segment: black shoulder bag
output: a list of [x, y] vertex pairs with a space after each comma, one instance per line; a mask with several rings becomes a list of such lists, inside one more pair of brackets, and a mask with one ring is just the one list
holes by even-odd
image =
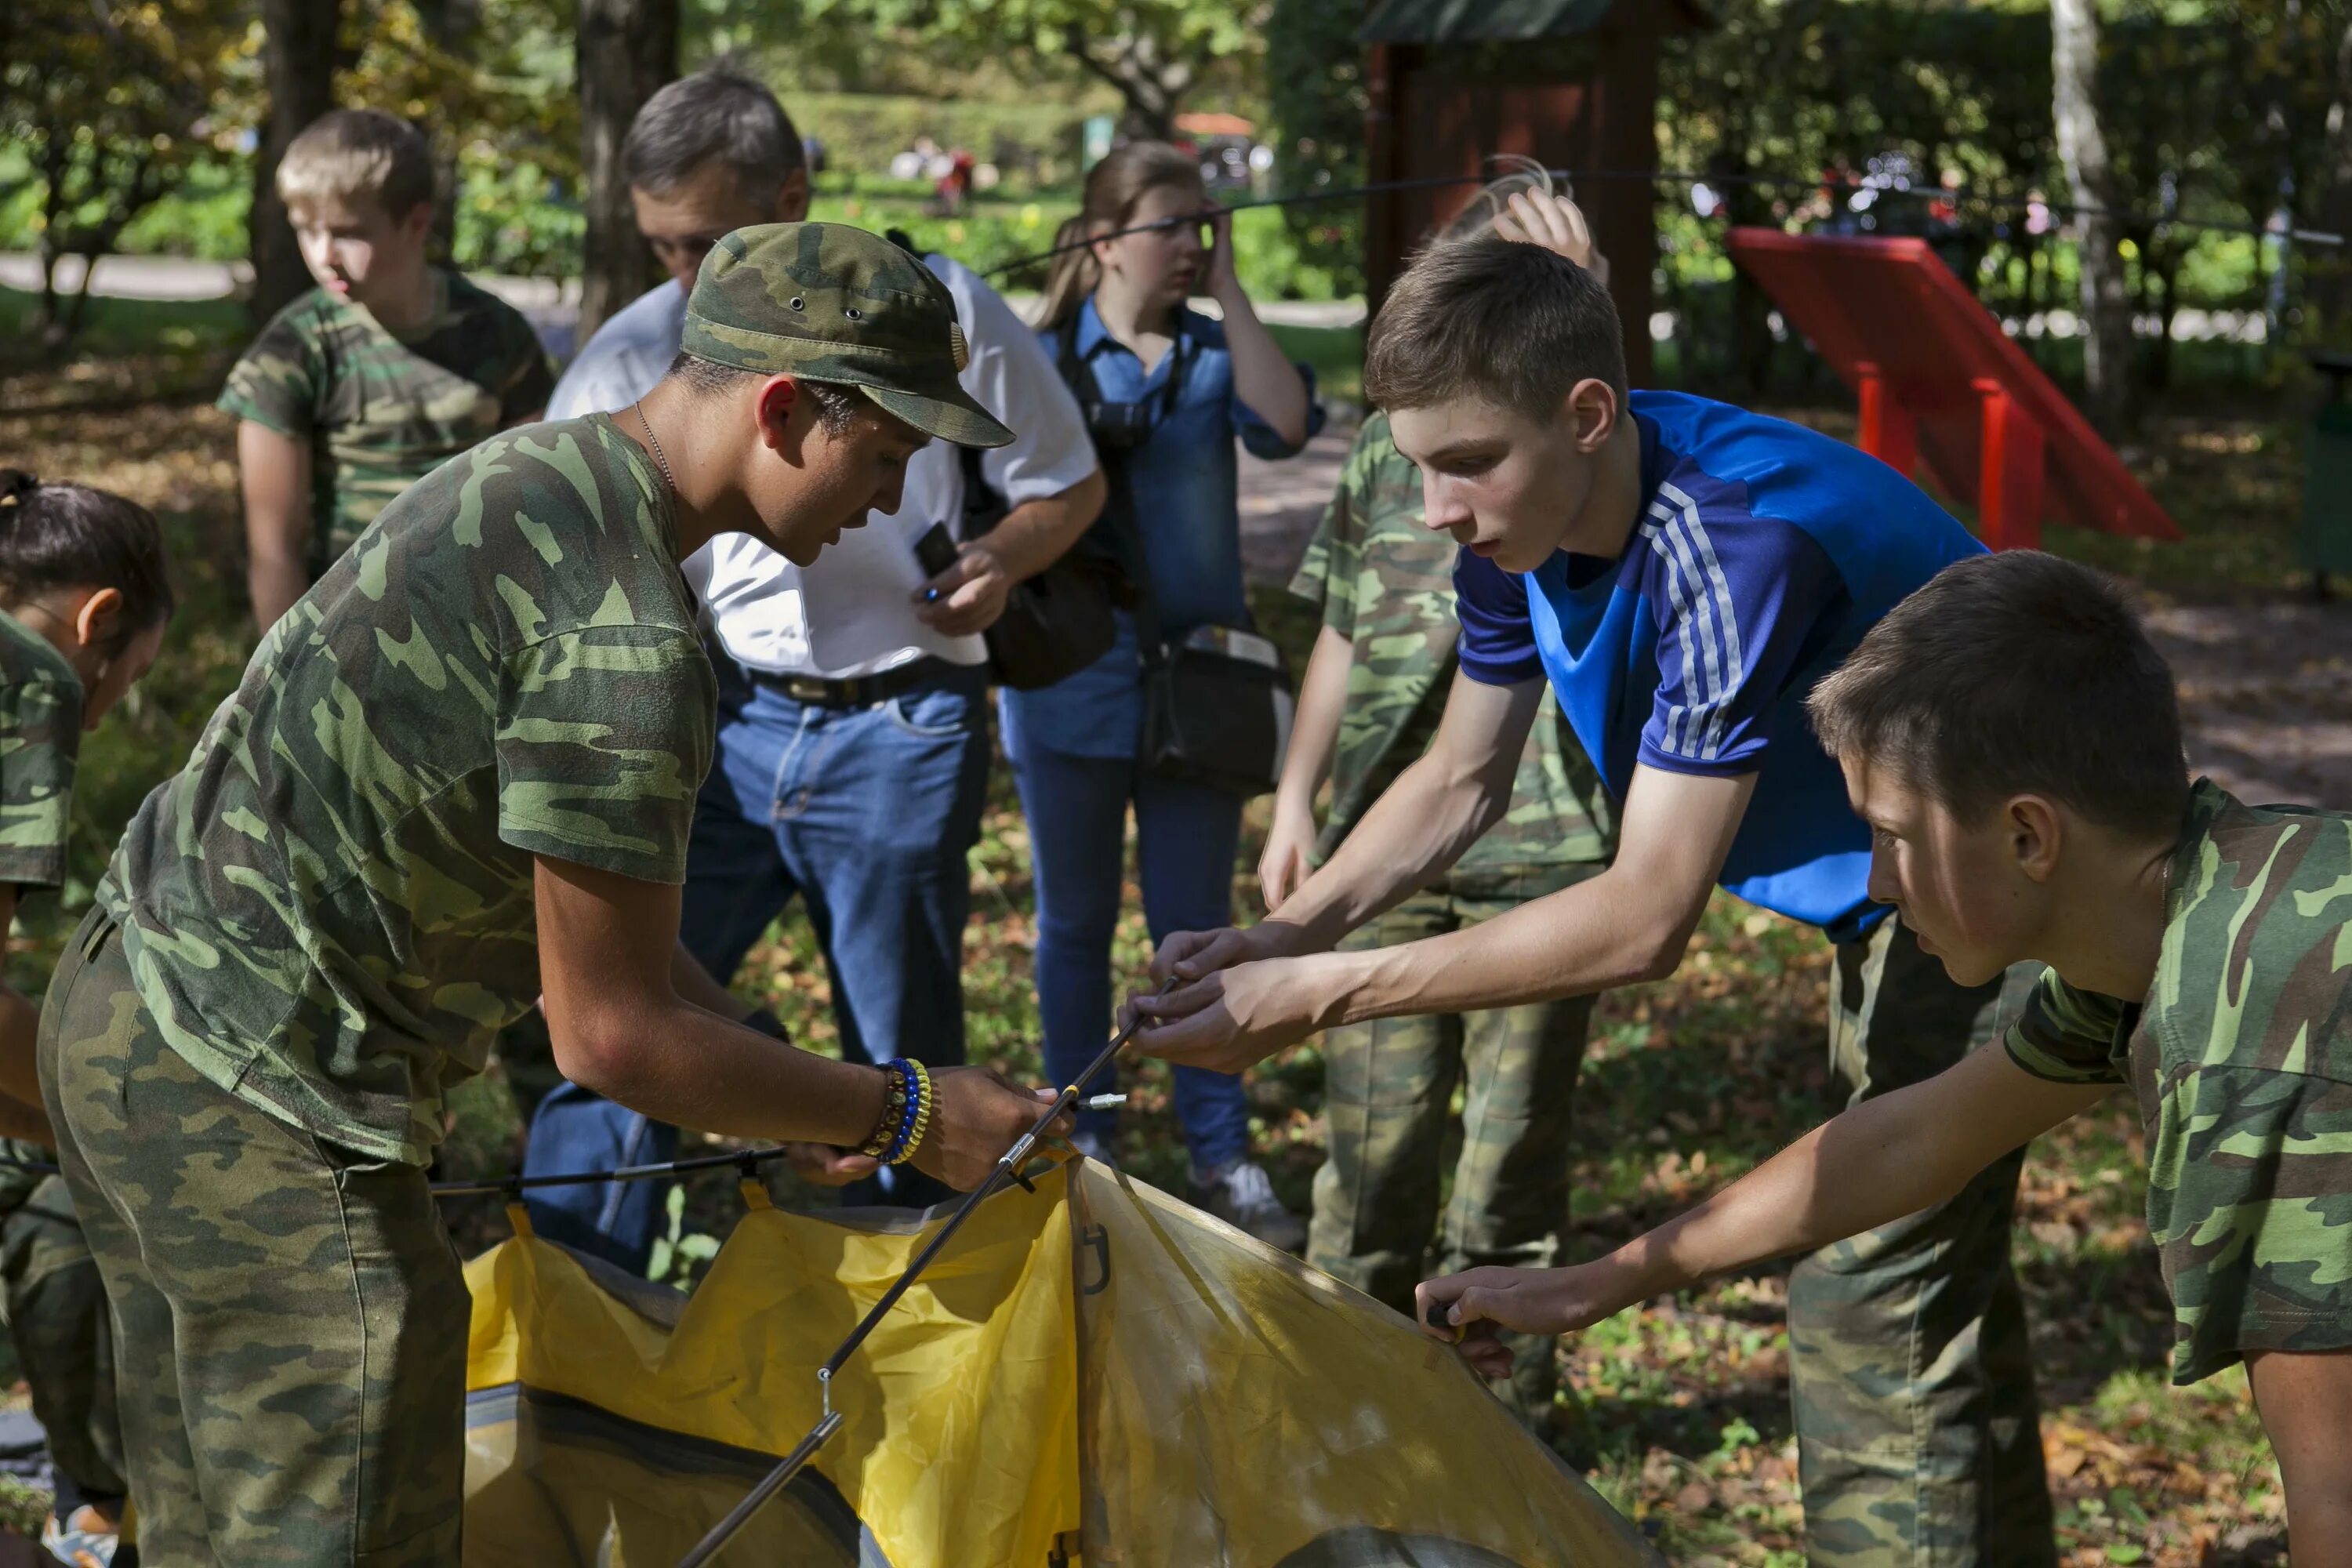
[[1209, 625], [1191, 628], [1171, 642], [1159, 621], [1131, 488], [1129, 456], [1176, 406], [1192, 351], [1183, 338], [1169, 352], [1178, 355], [1160, 398], [1141, 403], [1106, 403], [1088, 364], [1076, 350], [1075, 315], [1059, 329], [1057, 360], [1082, 407], [1111, 492], [1103, 518], [1126, 563], [1143, 671], [1144, 710], [1141, 763], [1153, 774], [1207, 784], [1248, 798], [1274, 791], [1278, 782], [1296, 706], [1292, 680], [1278, 647], [1251, 628]]
[[[1117, 561], [1090, 541], [1092, 530], [1044, 570], [1012, 585], [1001, 616], [984, 632], [992, 675], [998, 684], [1020, 690], [1054, 685], [1098, 660], [1117, 638], [1113, 604], [1124, 597], [1123, 575]], [[960, 537], [967, 541], [984, 537], [1012, 509], [986, 479], [979, 448], [960, 448], [965, 486]]]
[[[983, 633], [992, 680], [1005, 687], [1027, 690], [1055, 684], [1099, 659], [1117, 639], [1112, 604], [1123, 601], [1124, 588], [1118, 561], [1091, 540], [1091, 526], [1088, 534], [1042, 571], [1012, 585], [1000, 617]], [[993, 530], [1013, 509], [988, 481], [979, 448], [961, 447], [963, 498], [956, 535], [964, 542], [980, 539]], [[907, 235], [894, 227], [886, 236], [919, 260], [921, 256]]]

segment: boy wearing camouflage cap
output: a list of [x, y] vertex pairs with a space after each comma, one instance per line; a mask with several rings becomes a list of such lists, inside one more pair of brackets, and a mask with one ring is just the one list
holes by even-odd
[[231, 370], [218, 405], [239, 420], [237, 446], [248, 542], [248, 587], [259, 628], [266, 633], [394, 496], [443, 462], [499, 430], [537, 419], [554, 381], [531, 324], [511, 306], [429, 258], [434, 177], [425, 138], [408, 121], [379, 110], [337, 110], [319, 118], [290, 142], [275, 176], [315, 287], [280, 310]]
[[738, 1022], [747, 1013], [677, 949], [679, 896], [693, 802], [710, 754], [715, 687], [677, 563], [717, 532], [745, 531], [800, 563], [898, 497], [902, 464], [928, 437], [986, 446], [1010, 438], [957, 384], [961, 342], [946, 289], [894, 245], [838, 226], [779, 225], [729, 235], [704, 263], [675, 373], [627, 412], [533, 426], [488, 440], [404, 492], [266, 638], [186, 765], [142, 805], [52, 985], [40, 1043], [44, 1098], [116, 1314], [126, 1461], [152, 1562], [457, 1563], [461, 1510], [461, 1399], [469, 1302], [424, 1172], [441, 1133], [443, 1089], [478, 1068], [494, 1033], [541, 998], [564, 1073], [648, 1114], [721, 1134], [810, 1143], [809, 1162], [840, 1174], [873, 1169], [875, 1148], [971, 1187], [1035, 1117], [1037, 1100], [973, 1068], [930, 1075], [928, 1122], [889, 1110], [925, 1081], [903, 1064], [877, 1069], [803, 1054]]
[[2242, 1360], [2281, 1468], [2297, 1568], [2352, 1563], [2352, 816], [2289, 806], [2248, 807], [2208, 780], [2188, 780], [2172, 678], [2116, 587], [2092, 570], [2034, 552], [1959, 560], [1887, 615], [1808, 699], [1809, 715], [1873, 833], [1870, 886], [1961, 984], [1979, 984], [2028, 958], [2050, 964], [2020, 1022], [1941, 1075], [1856, 1105], [1696, 1209], [1593, 1263], [1559, 1270], [1480, 1268], [1423, 1284], [1421, 1320], [1443, 1338], [1466, 1328], [1470, 1359], [1492, 1376], [1510, 1363], [1496, 1331], [1564, 1333], [1713, 1275], [1835, 1241], [1951, 1195], [1984, 1169], [2129, 1082], [2141, 1107], [2149, 1165], [2148, 1220], [2175, 1308], [2173, 1381], [2186, 1385]]

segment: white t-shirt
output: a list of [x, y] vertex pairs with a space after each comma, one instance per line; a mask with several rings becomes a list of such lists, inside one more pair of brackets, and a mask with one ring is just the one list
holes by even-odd
[[672, 280], [657, 286], [607, 320], [570, 363], [551, 393], [544, 417], [550, 421], [574, 418], [595, 413], [617, 413], [637, 400], [663, 378], [680, 348], [687, 301], [687, 291]]
[[[705, 604], [724, 650], [746, 667], [777, 673], [849, 679], [880, 672], [929, 655], [966, 666], [986, 661], [982, 638], [942, 637], [916, 618], [912, 595], [926, 579], [912, 546], [936, 521], [960, 532], [964, 485], [958, 448], [934, 439], [909, 461], [899, 510], [847, 531], [810, 567], [800, 568], [742, 533], [721, 534], [683, 563], [687, 580]], [[1080, 482], [1098, 466], [1077, 405], [1034, 331], [975, 272], [942, 255], [924, 258], [954, 297], [971, 357], [960, 380], [968, 393], [1016, 434], [1013, 444], [982, 454], [982, 473], [1012, 507], [1063, 491]], [[675, 355], [683, 331], [685, 293], [667, 282], [610, 320], [585, 347], [551, 399], [550, 418], [624, 408], [657, 383]], [[596, 401], [565, 402], [576, 376]], [[653, 335], [666, 321], [666, 342]]]

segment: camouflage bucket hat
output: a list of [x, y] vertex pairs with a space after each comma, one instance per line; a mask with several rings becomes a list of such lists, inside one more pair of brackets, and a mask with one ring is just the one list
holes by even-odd
[[882, 237], [845, 225], [808, 223], [754, 226], [723, 237], [705, 258], [689, 297], [680, 348], [698, 358], [747, 370], [857, 386], [877, 405], [920, 431], [961, 447], [1007, 446], [1014, 436], [966, 394], [958, 378], [970, 355], [950, 290], [915, 257]]

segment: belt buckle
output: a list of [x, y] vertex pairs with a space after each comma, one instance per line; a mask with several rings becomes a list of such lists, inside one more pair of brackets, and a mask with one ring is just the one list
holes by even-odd
[[785, 682], [786, 694], [796, 701], [823, 705], [832, 694], [829, 689], [830, 683], [816, 679], [804, 677], [791, 677]]

